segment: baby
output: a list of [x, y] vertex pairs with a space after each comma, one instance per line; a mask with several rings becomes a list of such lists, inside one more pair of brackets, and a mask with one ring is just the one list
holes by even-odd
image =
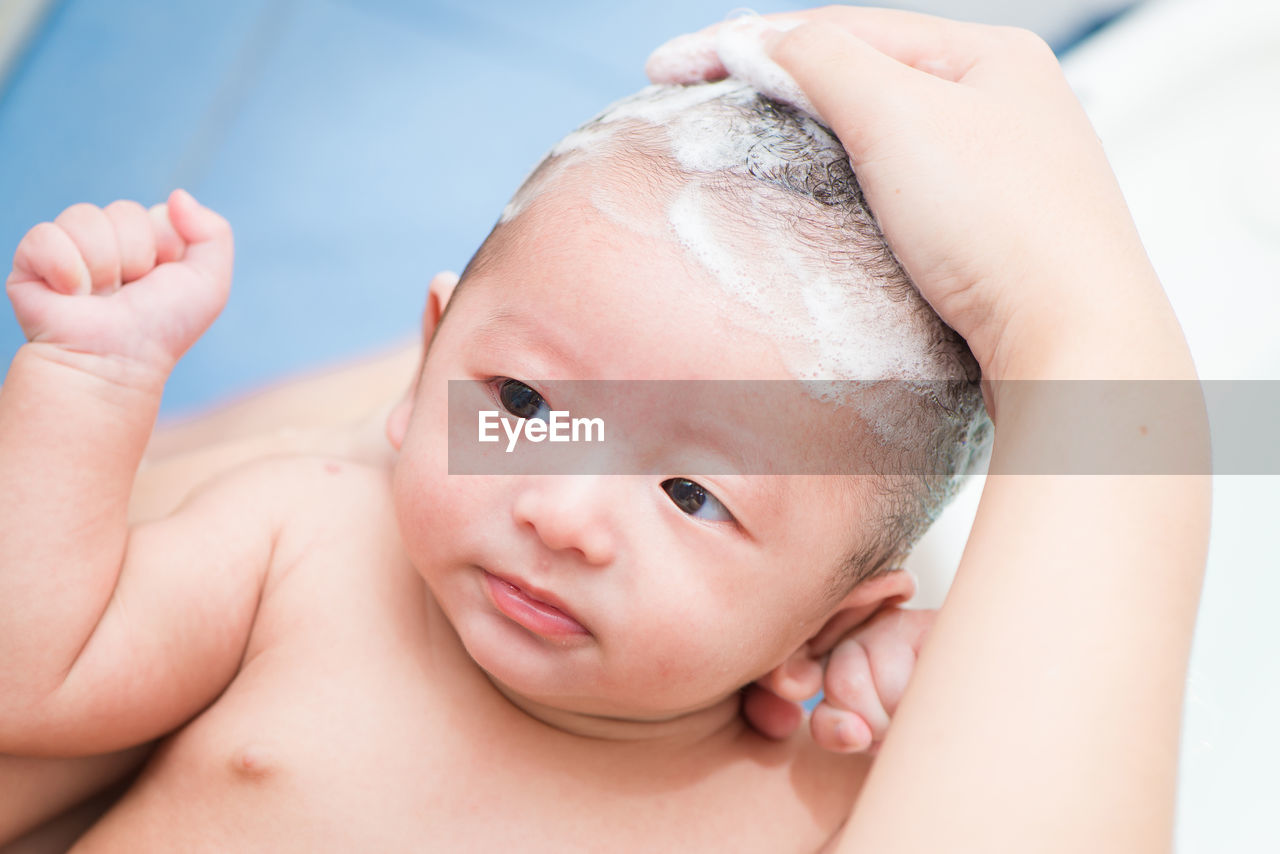
[[[825, 750], [808, 735], [769, 741], [741, 719], [741, 689], [761, 678], [785, 695], [849, 631], [914, 589], [898, 563], [987, 444], [974, 358], [917, 294], [883, 242], [836, 139], [811, 117], [734, 82], [655, 88], [621, 102], [561, 142], [525, 182], [459, 281], [435, 278], [424, 317], [426, 353], [418, 378], [386, 423], [395, 462], [383, 467], [309, 456], [263, 460], [217, 478], [165, 519], [128, 527], [130, 489], [171, 367], [221, 310], [231, 278], [231, 234], [224, 220], [178, 191], [159, 232], [139, 206], [121, 205], [34, 229], [19, 248], [8, 290], [29, 342], [13, 359], [0, 401], [0, 753], [51, 757], [104, 753], [165, 737], [135, 783], [74, 850], [653, 850], [818, 851], [847, 819], [871, 758]], [[523, 428], [554, 410], [602, 416], [610, 441], [610, 473], [564, 459], [474, 441], [485, 412]], [[607, 380], [752, 381], [786, 396], [745, 400], [716, 383], [629, 386]], [[837, 708], [818, 709], [833, 744], [869, 742]], [[180, 259], [156, 264], [156, 244], [177, 235]], [[486, 466], [486, 475], [450, 474], [451, 467]]]

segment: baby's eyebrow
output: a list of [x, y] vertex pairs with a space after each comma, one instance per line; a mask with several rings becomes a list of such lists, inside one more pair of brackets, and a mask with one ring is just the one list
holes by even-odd
[[[554, 366], [562, 371], [569, 369], [575, 377], [583, 365], [574, 355], [572, 348], [565, 348], [563, 339], [529, 313], [514, 306], [498, 305], [489, 309], [487, 316], [473, 331], [472, 337], [483, 346], [500, 350], [509, 350], [516, 346], [537, 352], [543, 359], [543, 364]], [[549, 376], [528, 376], [523, 379], [542, 380], [553, 378]]]

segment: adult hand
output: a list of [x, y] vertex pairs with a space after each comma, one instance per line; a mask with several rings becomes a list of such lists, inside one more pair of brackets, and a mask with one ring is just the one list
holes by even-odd
[[[1100, 310], [1120, 317], [1149, 316], [1152, 302], [1165, 303], [1100, 143], [1046, 43], [1025, 30], [957, 22], [901, 11], [838, 6], [762, 18], [737, 19], [669, 42], [651, 56], [647, 69], [656, 83], [690, 83], [724, 77], [735, 65], [753, 61], [742, 39], [758, 38], [757, 62], [772, 60], [791, 78], [846, 147], [861, 187], [891, 247], [933, 309], [966, 339], [988, 379], [1014, 376], [1030, 351], [1062, 338], [1076, 319], [1083, 325], [1096, 323]], [[742, 77], [770, 79], [766, 70], [743, 68]]]

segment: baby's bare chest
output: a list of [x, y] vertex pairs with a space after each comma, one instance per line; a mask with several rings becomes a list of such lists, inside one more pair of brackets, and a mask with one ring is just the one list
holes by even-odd
[[[704, 780], [679, 790], [627, 781], [625, 769], [602, 767], [583, 757], [543, 749], [511, 724], [511, 710], [464, 655], [414, 573], [385, 554], [360, 566], [337, 565], [360, 557], [331, 551], [312, 565], [299, 565], [265, 596], [241, 672], [216, 702], [161, 745], [134, 786], [81, 842], [75, 851], [471, 851], [789, 850], [770, 835], [750, 797], [732, 796], [765, 781], [750, 770], [739, 779]], [[794, 845], [794, 829], [783, 837]]]

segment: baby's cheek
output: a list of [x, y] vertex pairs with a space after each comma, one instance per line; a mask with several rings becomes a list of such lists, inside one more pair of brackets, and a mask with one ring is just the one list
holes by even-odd
[[421, 457], [402, 454], [396, 465], [393, 481], [393, 496], [400, 532], [410, 556], [416, 565], [421, 565], [431, 547], [439, 541], [438, 531], [449, 530], [451, 513], [455, 512], [447, 498], [448, 483], [446, 477]]
[[721, 627], [710, 625], [709, 614], [665, 604], [629, 623], [627, 628], [631, 667], [625, 669], [627, 673], [617, 672], [620, 688], [631, 691], [639, 702], [653, 702], [659, 711], [702, 704], [738, 687], [738, 669], [733, 652], [739, 645], [739, 639], [726, 635]]

